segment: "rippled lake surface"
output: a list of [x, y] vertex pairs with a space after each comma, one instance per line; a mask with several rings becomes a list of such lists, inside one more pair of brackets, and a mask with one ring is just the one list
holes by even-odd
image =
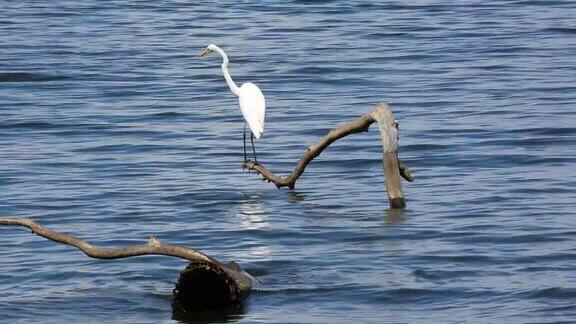
[[[278, 1], [256, 2], [122, 1], [3, 1], [0, 5], [0, 214], [30, 217], [53, 229], [81, 237], [108, 248], [142, 243], [153, 232], [163, 241], [197, 248], [223, 261], [236, 260], [263, 283], [242, 311], [200, 320], [255, 322], [385, 322], [389, 323], [502, 322], [570, 322], [576, 318], [576, 158], [576, 5], [570, 1]], [[92, 260], [73, 248], [47, 241], [19, 228], [0, 228], [0, 322], [173, 322], [170, 299], [174, 281], [187, 262], [173, 258], [149, 256], [115, 261]], [[309, 166], [294, 191], [279, 189], [242, 169], [242, 119], [237, 102], [224, 83], [217, 54], [201, 60], [195, 56], [209, 43], [219, 44], [229, 53], [231, 74], [239, 84], [250, 81], [259, 85], [267, 98], [267, 123], [264, 137], [256, 142], [260, 160], [270, 169], [286, 175], [307, 147], [334, 127], [366, 113], [379, 101], [389, 102], [401, 124], [400, 155], [417, 179], [404, 185], [408, 208], [402, 212], [389, 211], [382, 173], [380, 139], [376, 129], [338, 141]]]

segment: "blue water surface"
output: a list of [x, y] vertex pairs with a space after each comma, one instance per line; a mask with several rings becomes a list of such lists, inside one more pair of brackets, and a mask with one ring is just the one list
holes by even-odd
[[[576, 5], [571, 1], [160, 1], [19, 1], [0, 2], [0, 213], [5, 216], [32, 217], [44, 225], [108, 248], [142, 243], [153, 233], [163, 241], [197, 248], [221, 260], [236, 260], [263, 283], [242, 311], [201, 320], [277, 323], [436, 323], [459, 322], [485, 323], [570, 322], [576, 318], [576, 121]], [[72, 247], [56, 244], [17, 228], [0, 228], [0, 323], [173, 322], [169, 298], [176, 278], [187, 263], [181, 259], [154, 256], [108, 261], [90, 259]], [[218, 43], [229, 53], [231, 74], [238, 83], [252, 81], [261, 87], [267, 99], [267, 120], [264, 137], [256, 142], [260, 160], [270, 169], [286, 175], [307, 147], [332, 128], [364, 114], [381, 101], [389, 102], [401, 125], [400, 156], [417, 178], [415, 183], [404, 183], [408, 208], [401, 212], [389, 210], [382, 174], [380, 138], [376, 129], [339, 140], [310, 165], [293, 191], [278, 188], [241, 169], [243, 121], [235, 98], [229, 91], [219, 70], [220, 58], [213, 54], [202, 60], [195, 56], [209, 43]]]

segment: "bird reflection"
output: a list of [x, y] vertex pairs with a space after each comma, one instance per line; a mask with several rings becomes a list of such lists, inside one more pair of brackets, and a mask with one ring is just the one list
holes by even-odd
[[265, 212], [259, 195], [250, 194], [252, 195], [246, 194], [244, 199], [240, 202], [238, 217], [239, 215], [243, 226], [247, 229], [254, 230], [265, 228], [269, 226], [267, 214]]
[[245, 240], [251, 241], [250, 248], [245, 251], [244, 259], [261, 260], [265, 260], [269, 259], [272, 252], [270, 246], [261, 242], [261, 238], [269, 234], [265, 229], [271, 228], [269, 221], [268, 213], [265, 210], [265, 205], [262, 203], [260, 195], [251, 194], [245, 194], [244, 200], [240, 201], [238, 213], [237, 214], [240, 223], [244, 230], [258, 230], [258, 233], [253, 233], [249, 237], [245, 237]]

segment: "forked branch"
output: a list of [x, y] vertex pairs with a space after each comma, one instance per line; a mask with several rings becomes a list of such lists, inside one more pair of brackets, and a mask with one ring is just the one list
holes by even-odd
[[278, 176], [262, 165], [249, 161], [242, 165], [243, 168], [256, 171], [262, 175], [264, 180], [274, 183], [278, 188], [283, 187], [294, 189], [295, 183], [303, 173], [305, 169], [311, 161], [322, 153], [328, 146], [337, 140], [352, 134], [363, 132], [367, 132], [370, 125], [374, 123], [378, 123], [382, 140], [384, 173], [390, 202], [392, 208], [405, 208], [404, 198], [400, 182], [400, 176], [410, 182], [414, 180], [407, 166], [400, 163], [397, 154], [398, 130], [398, 123], [387, 104], [381, 102], [377, 107], [367, 114], [332, 130], [325, 136], [308, 148], [306, 152], [300, 159], [291, 174], [285, 177]]

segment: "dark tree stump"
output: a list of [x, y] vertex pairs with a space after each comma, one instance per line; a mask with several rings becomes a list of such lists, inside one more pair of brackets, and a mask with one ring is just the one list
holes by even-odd
[[215, 309], [241, 308], [244, 304], [249, 296], [252, 289], [255, 285], [256, 281], [252, 276], [241, 270], [237, 263], [233, 262], [226, 265], [219, 263], [210, 263], [199, 261], [192, 261], [181, 273], [173, 291], [172, 298], [172, 306], [174, 311], [184, 314], [200, 310]]

